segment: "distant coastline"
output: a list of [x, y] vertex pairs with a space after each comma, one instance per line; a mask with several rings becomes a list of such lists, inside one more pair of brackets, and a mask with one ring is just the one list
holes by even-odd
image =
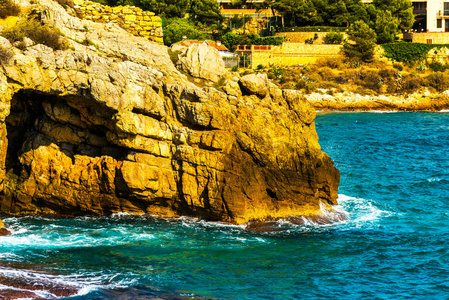
[[303, 97], [318, 111], [436, 111], [449, 110], [449, 91], [440, 93], [418, 92], [407, 95], [380, 95], [376, 96], [368, 95], [363, 96], [359, 94], [350, 92], [338, 93], [333, 95], [316, 93], [306, 94]]

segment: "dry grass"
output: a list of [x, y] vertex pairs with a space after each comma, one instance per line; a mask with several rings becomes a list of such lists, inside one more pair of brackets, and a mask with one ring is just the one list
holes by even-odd
[[6, 64], [10, 61], [13, 56], [13, 51], [12, 53], [11, 49], [5, 48], [0, 46], [0, 63], [5, 64]]
[[59, 4], [65, 8], [69, 7], [73, 7], [74, 5], [74, 4], [73, 0], [56, 0]]
[[17, 22], [16, 26], [9, 27], [2, 32], [2, 36], [8, 39], [11, 43], [18, 42], [22, 42], [25, 37], [27, 37], [39, 44], [43, 44], [56, 50], [62, 50], [67, 48], [58, 30], [42, 24], [34, 19], [24, 19]]
[[10, 0], [0, 0], [0, 18], [3, 19], [4, 19], [10, 16], [17, 16], [19, 15], [21, 11], [20, 6], [19, 6]]
[[303, 67], [292, 67], [276, 68], [277, 72], [281, 71], [282, 76], [273, 76], [271, 69], [265, 70], [268, 74], [271, 80], [283, 88], [293, 88], [309, 93], [320, 91], [319, 89], [327, 89], [330, 94], [345, 91], [357, 93], [364, 95], [395, 94], [402, 94], [413, 93], [422, 90], [427, 89], [431, 91], [444, 91], [449, 89], [449, 68], [443, 72], [434, 72], [427, 65], [427, 69], [422, 67], [423, 64], [391, 63], [384, 60], [371, 63], [360, 63], [355, 61], [342, 58], [333, 58], [329, 59], [320, 59], [314, 64], [307, 65]]

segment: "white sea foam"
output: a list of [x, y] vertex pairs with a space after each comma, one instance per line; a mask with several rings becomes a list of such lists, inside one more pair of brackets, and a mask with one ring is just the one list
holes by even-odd
[[399, 111], [387, 111], [377, 110], [373, 110], [371, 111], [367, 111], [368, 113], [383, 114], [399, 113]]
[[[0, 285], [0, 290], [12, 290], [24, 292], [28, 292], [32, 293], [36, 295], [40, 298], [45, 299], [54, 299], [58, 298], [57, 296], [47, 291], [41, 290], [37, 290], [23, 289], [5, 285], [1, 284]], [[32, 299], [34, 298], [19, 298], [22, 300]]]
[[71, 248], [92, 247], [127, 244], [131, 241], [140, 241], [158, 239], [155, 235], [143, 232], [130, 232], [129, 228], [123, 227], [119, 227], [112, 230], [115, 234], [109, 234], [105, 236], [98, 236], [98, 232], [100, 232], [102, 228], [88, 229], [83, 229], [83, 232], [78, 233], [62, 230], [60, 233], [57, 229], [51, 228], [55, 230], [37, 234], [31, 233], [27, 230], [19, 230], [14, 234], [0, 238], [0, 247], [29, 248]]
[[351, 223], [360, 225], [364, 223], [375, 221], [383, 217], [391, 216], [394, 213], [392, 212], [380, 209], [374, 201], [361, 198], [358, 198], [340, 194], [338, 200], [340, 206], [351, 215]]
[[436, 182], [438, 182], [442, 180], [442, 179], [437, 177], [434, 177], [426, 179], [429, 183]]
[[[13, 278], [19, 278], [31, 283], [48, 285], [53, 286], [65, 286], [73, 288], [77, 291], [76, 295], [79, 296], [85, 295], [95, 290], [102, 289], [116, 289], [129, 287], [137, 282], [137, 274], [130, 273], [126, 274], [122, 274], [124, 279], [116, 281], [117, 274], [102, 275], [87, 273], [83, 274], [63, 275], [53, 275], [33, 270], [27, 270], [6, 268], [0, 267], [0, 274], [6, 277]], [[32, 290], [22, 289], [0, 284], [0, 290], [5, 289], [9, 289], [33, 292], [39, 296], [46, 299], [54, 299], [59, 297], [45, 290]]]
[[136, 214], [125, 212], [117, 212], [119, 213], [114, 213], [109, 217], [114, 218], [126, 218], [133, 217], [146, 216], [148, 215], [142, 214]]

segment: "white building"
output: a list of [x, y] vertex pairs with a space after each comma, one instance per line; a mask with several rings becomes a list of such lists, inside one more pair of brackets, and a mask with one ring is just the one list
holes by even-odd
[[418, 0], [413, 2], [414, 8], [415, 10], [419, 9], [420, 12], [424, 9], [427, 16], [427, 32], [449, 32], [449, 3], [441, 0], [430, 0], [428, 1]]

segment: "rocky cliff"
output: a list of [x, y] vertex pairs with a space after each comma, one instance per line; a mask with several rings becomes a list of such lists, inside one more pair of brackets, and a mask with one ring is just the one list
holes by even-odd
[[[294, 91], [280, 90], [263, 76], [240, 78], [225, 73], [221, 85], [198, 87], [175, 68], [165, 47], [127, 33], [117, 25], [95, 23], [68, 15], [62, 7], [50, 0], [41, 0], [36, 10], [41, 21], [60, 29], [72, 49], [57, 51], [31, 41], [24, 51], [16, 48], [0, 36], [0, 45], [13, 50], [13, 56], [0, 67], [0, 212], [12, 214], [103, 215], [117, 212], [144, 213], [168, 217], [184, 215], [241, 223], [254, 219], [264, 219], [291, 216], [315, 216], [320, 213], [320, 204], [329, 208], [336, 203], [339, 173], [328, 156], [320, 150], [314, 124], [315, 110]], [[78, 41], [91, 40], [87, 47]]]

